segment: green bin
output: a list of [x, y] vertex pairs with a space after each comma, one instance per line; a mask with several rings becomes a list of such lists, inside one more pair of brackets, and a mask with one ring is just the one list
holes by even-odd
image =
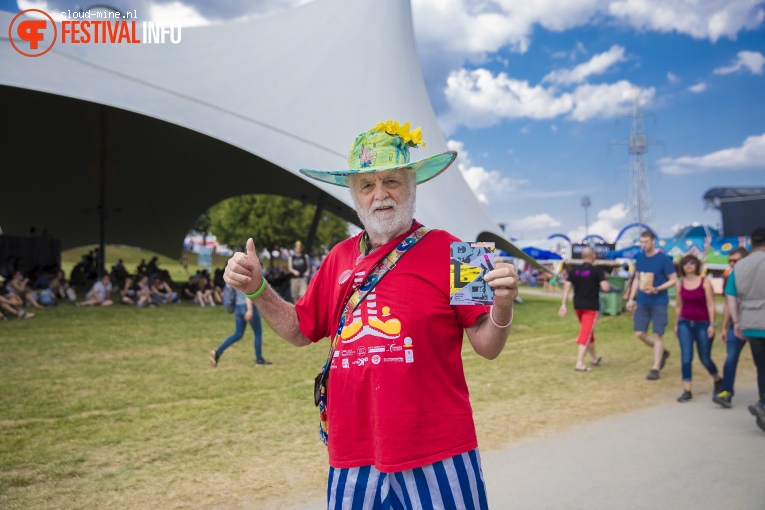
[[606, 275], [606, 278], [611, 288], [611, 292], [601, 292], [600, 297], [600, 313], [604, 315], [617, 315], [621, 313], [625, 310], [625, 303], [623, 295], [627, 279], [614, 275]]

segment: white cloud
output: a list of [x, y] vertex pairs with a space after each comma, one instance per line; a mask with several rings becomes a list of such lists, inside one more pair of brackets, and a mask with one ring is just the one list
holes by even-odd
[[760, 1], [744, 0], [689, 0], [668, 2], [664, 0], [583, 0], [520, 2], [512, 0], [477, 1], [473, 0], [412, 0], [412, 9], [419, 43], [425, 46], [438, 46], [445, 52], [458, 53], [465, 60], [480, 60], [482, 55], [507, 47], [516, 52], [524, 53], [531, 43], [531, 37], [536, 26], [557, 32], [581, 26], [616, 22], [641, 30], [682, 33], [698, 39], [718, 40], [723, 37], [735, 39], [739, 31], [758, 28], [765, 18], [765, 11]]
[[741, 71], [747, 71], [758, 75], [763, 74], [763, 68], [765, 65], [765, 56], [759, 52], [747, 51], [740, 51], [737, 55], [737, 59], [731, 66], [718, 68], [713, 71], [716, 74], [725, 75]]
[[483, 167], [473, 165], [468, 152], [464, 148], [464, 143], [456, 140], [448, 140], [447, 145], [450, 150], [454, 150], [458, 152], [458, 156], [455, 163], [472, 191], [481, 202], [486, 203], [490, 203], [489, 196], [498, 196], [515, 191], [520, 186], [527, 184], [529, 181], [525, 179], [514, 179], [507, 177], [503, 177], [500, 172], [494, 170], [488, 171]]
[[724, 37], [734, 40], [739, 31], [758, 28], [765, 18], [765, 11], [761, 3], [748, 0], [687, 0], [681, 1], [651, 0], [618, 0], [610, 2], [607, 8], [610, 15], [632, 27], [641, 30], [651, 30], [661, 32], [677, 32], [698, 39], [708, 39], [713, 42]]
[[654, 96], [655, 88], [640, 89], [624, 79], [612, 84], [584, 85], [577, 87], [573, 93], [573, 108], [569, 115], [571, 119], [578, 121], [584, 121], [594, 118], [611, 118], [630, 113], [636, 92], [639, 96], [639, 104], [644, 105], [650, 102]]
[[706, 90], [708, 88], [707, 87], [706, 83], [702, 82], [701, 82], [697, 84], [689, 87], [688, 90], [695, 93], [700, 93]]
[[[625, 204], [618, 203], [609, 208], [598, 211], [596, 219], [587, 229], [587, 234], [594, 234], [599, 235], [608, 241], [613, 241], [616, 237], [624, 224], [628, 214]], [[585, 226], [580, 227], [567, 233], [572, 240], [580, 240], [585, 237]]]
[[211, 22], [201, 15], [195, 7], [180, 2], [177, 0], [169, 3], [159, 4], [152, 4], [150, 8], [150, 19], [157, 22], [167, 22], [178, 23], [185, 27], [202, 26], [209, 25]]
[[559, 59], [566, 58], [570, 60], [575, 60], [579, 54], [586, 55], [587, 51], [585, 47], [582, 42], [578, 41], [572, 50], [568, 51], [558, 51], [551, 54], [551, 57]]
[[657, 162], [662, 173], [681, 175], [719, 170], [742, 170], [761, 169], [765, 168], [765, 133], [758, 135], [749, 136], [740, 147], [724, 149], [702, 156], [696, 157], [686, 156], [678, 158], [662, 158]]
[[606, 52], [594, 56], [587, 62], [578, 65], [572, 69], [560, 69], [551, 72], [543, 78], [542, 82], [550, 82], [563, 85], [567, 85], [585, 82], [589, 76], [602, 74], [617, 63], [626, 61], [624, 48], [615, 44]]
[[527, 118], [532, 119], [550, 119], [562, 116], [578, 121], [584, 121], [594, 118], [610, 118], [628, 113], [637, 90], [641, 104], [649, 103], [655, 93], [655, 88], [639, 89], [624, 79], [612, 84], [580, 85], [572, 92], [558, 93], [554, 87], [546, 88], [540, 85], [532, 86], [526, 81], [513, 79], [503, 72], [496, 75], [485, 69], [480, 68], [471, 71], [464, 69], [452, 72], [447, 81], [447, 86], [444, 91], [449, 109], [439, 117], [444, 131], [450, 134], [459, 124], [474, 128], [495, 125], [503, 119]]
[[667, 75], [667, 79], [670, 84], [676, 84], [680, 82], [680, 78], [672, 72], [668, 72]]
[[478, 69], [471, 71], [461, 69], [451, 73], [447, 81], [447, 86], [444, 91], [450, 110], [442, 120], [441, 124], [447, 133], [454, 129], [459, 123], [474, 127], [484, 127], [496, 124], [503, 118], [522, 118], [541, 119], [552, 118], [567, 113], [572, 107], [570, 93], [555, 97], [553, 93], [540, 86], [532, 86], [526, 81], [512, 79], [505, 73], [500, 73], [496, 76], [486, 69]]
[[512, 228], [511, 232], [520, 231], [532, 231], [561, 226], [562, 223], [546, 213], [531, 215], [518, 220], [512, 220], [508, 222], [508, 226]]

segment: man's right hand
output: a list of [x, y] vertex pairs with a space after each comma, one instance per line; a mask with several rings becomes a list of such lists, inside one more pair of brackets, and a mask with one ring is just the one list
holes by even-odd
[[262, 267], [256, 252], [253, 239], [249, 238], [246, 244], [246, 253], [238, 252], [233, 255], [228, 262], [224, 274], [224, 281], [234, 289], [249, 294], [256, 292], [262, 284], [263, 274]]
[[636, 306], [636, 305], [635, 301], [631, 300], [629, 300], [626, 304], [626, 309], [631, 312], [635, 310]]

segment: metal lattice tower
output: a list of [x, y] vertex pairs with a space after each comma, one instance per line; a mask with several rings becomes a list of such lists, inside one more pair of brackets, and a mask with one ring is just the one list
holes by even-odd
[[627, 145], [630, 159], [628, 168], [629, 174], [629, 191], [627, 209], [633, 222], [646, 225], [652, 218], [652, 203], [647, 172], [646, 156], [648, 144], [663, 144], [663, 142], [648, 138], [643, 131], [642, 121], [643, 117], [655, 117], [651, 114], [640, 110], [640, 100], [639, 91], [636, 91], [632, 107], [630, 136], [627, 141], [612, 142], [616, 144]]

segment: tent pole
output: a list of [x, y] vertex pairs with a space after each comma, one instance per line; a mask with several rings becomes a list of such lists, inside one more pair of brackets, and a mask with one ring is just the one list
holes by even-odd
[[100, 279], [105, 273], [105, 243], [106, 199], [106, 159], [107, 155], [106, 144], [106, 115], [104, 105], [99, 105], [100, 127], [100, 196], [99, 211], [100, 227], [98, 265], [97, 270]]
[[306, 241], [305, 253], [311, 253], [316, 234], [323, 210], [324, 206], [324, 192], [320, 193], [316, 204], [316, 208], [314, 216], [308, 234]]

